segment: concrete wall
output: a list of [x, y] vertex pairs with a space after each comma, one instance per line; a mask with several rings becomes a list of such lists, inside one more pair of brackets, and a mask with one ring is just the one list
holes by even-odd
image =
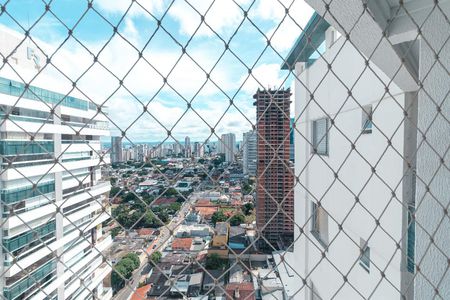
[[[418, 126], [422, 132], [426, 132], [426, 142], [419, 132], [418, 139], [417, 168], [416, 207], [416, 221], [421, 226], [416, 226], [416, 262], [421, 268], [416, 277], [415, 288], [416, 299], [428, 299], [435, 298], [435, 288], [439, 289], [439, 299], [450, 299], [450, 276], [449, 272], [450, 244], [450, 220], [448, 212], [450, 199], [449, 195], [450, 179], [448, 165], [450, 158], [449, 150], [450, 140], [450, 126], [449, 122], [450, 110], [449, 92], [450, 84], [449, 72], [450, 68], [450, 44], [447, 40], [450, 30], [448, 19], [450, 11], [445, 20], [441, 10], [434, 10], [421, 30], [427, 42], [421, 41], [419, 75], [423, 85], [423, 89], [419, 90]], [[435, 51], [439, 51], [439, 62], [435, 62]], [[436, 104], [440, 105], [441, 112], [439, 115]], [[443, 213], [447, 208], [447, 214]], [[431, 236], [434, 242], [430, 241]]]
[[[401, 286], [402, 256], [395, 243], [401, 241], [404, 233], [402, 222], [405, 208], [402, 204], [402, 183], [404, 163], [400, 154], [404, 153], [404, 133], [403, 110], [405, 103], [405, 94], [391, 82], [389, 86], [393, 98], [385, 94], [385, 86], [390, 80], [374, 66], [375, 76], [372, 70], [364, 69], [364, 59], [351, 45], [340, 38], [325, 54], [326, 60], [331, 61], [336, 57], [332, 64], [334, 75], [327, 71], [327, 65], [320, 59], [300, 74], [300, 81], [296, 82], [296, 125], [300, 133], [295, 134], [296, 164], [296, 174], [300, 174], [300, 183], [295, 188], [295, 221], [305, 232], [295, 246], [295, 253], [289, 262], [302, 278], [308, 278], [307, 282], [322, 298], [355, 299], [362, 297], [376, 299], [398, 299]], [[329, 156], [311, 156], [311, 147], [307, 141], [311, 142], [311, 121], [325, 116], [325, 112], [335, 119], [335, 126], [329, 131]], [[311, 235], [311, 201], [319, 201], [329, 214], [328, 227], [330, 245], [327, 250]], [[352, 98], [348, 99], [348, 88], [360, 105], [373, 104], [373, 133], [359, 136], [361, 129], [362, 108]], [[359, 265], [360, 239], [366, 240], [371, 250], [371, 265], [369, 273]], [[296, 299], [310, 299], [310, 289], [306, 288], [296, 295]], [[373, 175], [369, 163], [376, 168], [376, 172], [382, 180]], [[381, 280], [380, 269], [385, 270], [387, 280]], [[346, 274], [350, 283], [345, 285], [342, 274]], [[310, 90], [318, 104], [310, 102]], [[351, 142], [356, 144], [356, 151], [351, 151]], [[360, 204], [355, 204], [355, 194], [359, 197]], [[380, 218], [380, 226], [376, 226], [375, 218]], [[387, 138], [391, 140], [393, 147], [388, 147]], [[338, 172], [339, 182], [331, 169]], [[343, 223], [343, 231], [339, 230], [338, 223]], [[302, 66], [298, 65], [297, 72], [301, 72]], [[394, 190], [397, 197], [391, 197]], [[297, 227], [296, 238], [300, 233]]]

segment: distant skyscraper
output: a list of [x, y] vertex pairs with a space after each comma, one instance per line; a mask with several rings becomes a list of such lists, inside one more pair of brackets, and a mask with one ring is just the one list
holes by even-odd
[[234, 155], [236, 151], [236, 138], [235, 134], [231, 133], [227, 133], [229, 134], [223, 134], [221, 137], [221, 142], [219, 141], [222, 145], [222, 150], [225, 155], [225, 161], [228, 162], [233, 162], [234, 160]]
[[252, 175], [256, 175], [257, 148], [256, 137], [256, 132], [252, 130], [243, 134], [243, 141], [242, 145], [243, 149], [243, 173], [246, 174]]
[[181, 153], [181, 145], [177, 142], [172, 145], [173, 153], [175, 155], [177, 155]]
[[[254, 95], [258, 122], [257, 127], [257, 174], [256, 219], [257, 225], [265, 239], [277, 249], [284, 249], [293, 242], [294, 225], [293, 188], [294, 181], [292, 171], [289, 164], [290, 149], [289, 142], [290, 124], [290, 89], [259, 91]], [[281, 203], [282, 212], [278, 212], [277, 203]], [[263, 239], [261, 239], [261, 246], [267, 246]]]
[[146, 158], [148, 150], [147, 151], [148, 145], [146, 144], [138, 144], [140, 145], [135, 145], [134, 150], [135, 153], [134, 158], [135, 160], [140, 162], [144, 162]]
[[185, 138], [185, 146], [184, 144], [185, 150], [185, 156], [186, 158], [190, 158], [192, 155], [190, 141], [190, 139], [187, 135]]
[[110, 152], [111, 162], [113, 164], [118, 163], [123, 161], [122, 158], [123, 158], [122, 147], [122, 137], [118, 136], [112, 136], [111, 139], [111, 154]]
[[204, 145], [201, 145], [203, 144], [199, 142], [195, 142], [194, 145], [194, 156], [198, 158], [199, 157], [203, 157], [204, 155]]

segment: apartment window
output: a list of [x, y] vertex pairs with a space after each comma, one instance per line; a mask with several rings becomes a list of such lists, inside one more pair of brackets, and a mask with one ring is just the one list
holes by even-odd
[[314, 120], [312, 125], [312, 137], [313, 151], [320, 155], [328, 155], [329, 139], [328, 133], [329, 123], [329, 119], [327, 118], [321, 118], [323, 119]]
[[361, 129], [363, 134], [367, 134], [372, 133], [372, 105], [362, 106], [362, 127]]
[[316, 239], [325, 247], [328, 245], [328, 216], [326, 212], [323, 208], [324, 207], [320, 206], [316, 203], [312, 202], [312, 214], [311, 221], [312, 223], [311, 228], [311, 232]]
[[368, 273], [370, 269], [370, 248], [365, 240], [361, 239], [360, 240], [360, 248], [361, 254], [359, 263]]

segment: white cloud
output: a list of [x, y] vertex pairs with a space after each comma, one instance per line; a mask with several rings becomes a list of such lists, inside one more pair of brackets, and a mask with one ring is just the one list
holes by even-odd
[[[191, 36], [201, 24], [201, 15], [205, 16], [205, 21], [214, 31], [220, 35], [224, 35], [228, 31], [233, 31], [243, 19], [243, 14], [238, 5], [231, 0], [222, 0], [218, 1], [208, 0], [188, 0], [186, 1], [176, 1], [169, 10], [169, 15], [179, 22], [180, 33]], [[195, 35], [200, 36], [212, 36], [215, 34], [203, 23]], [[238, 4], [246, 4], [250, 0], [237, 1]], [[226, 35], [222, 37], [226, 39]]]
[[97, 0], [93, 3], [103, 11], [107, 13], [123, 15], [132, 4], [131, 8], [127, 15], [133, 17], [138, 16], [151, 17], [148, 12], [153, 13], [159, 12], [163, 10], [164, 4], [164, 0], [134, 0], [134, 4], [132, 0]]
[[[259, 0], [256, 4], [256, 8], [250, 13], [251, 17], [263, 19], [263, 20], [272, 22], [274, 25], [271, 29], [266, 32], [266, 37], [271, 39], [271, 44], [274, 49], [279, 52], [283, 52], [289, 50], [302, 32], [302, 30], [312, 15], [314, 11], [309, 5], [302, 0], [298, 0], [294, 1], [290, 0], [279, 0], [281, 2], [269, 0]], [[288, 15], [286, 15], [286, 8], [289, 8]]]
[[[98, 63], [91, 67], [93, 56], [74, 40], [69, 40], [52, 59], [53, 63], [73, 80], [84, 74], [77, 86], [90, 98], [98, 102], [102, 102], [115, 92], [107, 104], [110, 110], [110, 116], [122, 130], [128, 127], [142, 112], [142, 105], [131, 96], [130, 92], [142, 101], [146, 104], [163, 85], [163, 80], [158, 73], [162, 74], [177, 92], [189, 100], [196, 95], [193, 105], [199, 114], [213, 127], [220, 119], [216, 133], [234, 132], [238, 137], [251, 126], [244, 116], [233, 107], [221, 118], [229, 104], [225, 96], [209, 81], [197, 95], [198, 90], [206, 80], [206, 73], [186, 55], [179, 60], [182, 53], [178, 46], [159, 48], [155, 45], [150, 45], [144, 52], [144, 58], [150, 62], [151, 66], [141, 59], [135, 64], [139, 57], [137, 51], [117, 34], [102, 51], [98, 58], [103, 67]], [[149, 109], [168, 129], [181, 117], [173, 133], [179, 138], [189, 134], [194, 140], [205, 139], [210, 133], [210, 129], [191, 109], [185, 116], [186, 104], [166, 86], [150, 104]], [[287, 86], [280, 71], [280, 64], [261, 64], [252, 70], [252, 76], [245, 83], [236, 104], [253, 123], [256, 116], [251, 97], [258, 88]], [[230, 0], [216, 0], [206, 16], [206, 22], [223, 37], [233, 31], [243, 18], [240, 8]], [[211, 78], [225, 91], [236, 89], [244, 82], [247, 74], [245, 69], [240, 69], [225, 60], [214, 68]], [[213, 44], [215, 38], [190, 44], [187, 51], [208, 73], [215, 64], [223, 49], [217, 50], [220, 43]], [[167, 136], [165, 131], [151, 116], [145, 115], [127, 132], [133, 141], [160, 140]], [[183, 1], [176, 1], [168, 14], [177, 21], [183, 34], [191, 35], [199, 23], [201, 18]], [[145, 39], [133, 16], [147, 15], [135, 9], [124, 19], [124, 26], [121, 30], [128, 40], [140, 50]], [[279, 22], [285, 12], [274, 9], [273, 1], [262, 0], [256, 8], [260, 18], [267, 19], [274, 23]], [[285, 48], [292, 45], [289, 39], [295, 40], [299, 33], [290, 29], [291, 23], [279, 29], [273, 41], [278, 47]], [[132, 0], [116, 1], [98, 0], [94, 2], [105, 11], [112, 14], [122, 14]], [[47, 78], [54, 78], [53, 85], [62, 87], [62, 93], [70, 90], [71, 83], [54, 69], [49, 68]], [[95, 42], [82, 42], [93, 53], [98, 53], [106, 41], [100, 40]], [[189, 0], [203, 15], [211, 1]], [[165, 5], [162, 1], [144, 1], [149, 10], [158, 11]], [[61, 41], [40, 44], [50, 54], [60, 45]], [[123, 87], [119, 89], [119, 83], [115, 76], [121, 78], [127, 74], [124, 85], [131, 91], [127, 92]], [[203, 36], [211, 36], [212, 32], [204, 28], [199, 33]], [[255, 55], [260, 55], [255, 47]], [[249, 2], [243, 0], [239, 3]]]
[[[257, 89], [279, 88], [282, 86], [286, 86], [286, 79], [280, 72], [280, 65], [276, 64], [261, 64], [252, 70], [252, 76], [249, 77], [243, 86], [242, 90], [249, 94], [255, 93]], [[247, 77], [247, 75], [241, 77], [240, 82], [243, 82]]]
[[[194, 107], [186, 112], [186, 107], [170, 107], [159, 101], [153, 101], [148, 107], [149, 114], [147, 113], [141, 116], [142, 112], [142, 108], [138, 103], [125, 98], [118, 97], [111, 100], [110, 107], [110, 114], [121, 131], [131, 127], [127, 132], [127, 136], [132, 142], [145, 141], [161, 141], [167, 137], [167, 130], [171, 130], [175, 139], [180, 140], [189, 135], [193, 141], [204, 141], [210, 136], [211, 132], [210, 128], [216, 126], [215, 130], [217, 135], [224, 133], [231, 132], [235, 133], [238, 137], [245, 131], [250, 129], [251, 125], [240, 112], [233, 108], [227, 110], [228, 105], [226, 101], [216, 101], [215, 104], [207, 107]], [[244, 109], [244, 114], [248, 116], [251, 122], [254, 122], [255, 117], [254, 108], [248, 107]], [[114, 134], [119, 134], [118, 130], [114, 125], [110, 125]], [[212, 135], [211, 140], [216, 140], [216, 136]], [[151, 113], [158, 121], [158, 122], [150, 115]], [[132, 124], [137, 118], [139, 118], [137, 122]], [[173, 137], [168, 139], [173, 142]]]

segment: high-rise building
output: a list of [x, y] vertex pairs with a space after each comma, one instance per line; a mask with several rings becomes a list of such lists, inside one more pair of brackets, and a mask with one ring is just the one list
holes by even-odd
[[147, 156], [147, 152], [149, 151], [148, 146], [147, 144], [139, 144], [134, 146], [134, 159], [139, 162], [143, 162], [146, 160]]
[[[295, 220], [298, 239], [295, 244], [294, 252], [282, 258], [294, 269], [299, 271], [296, 276], [282, 278], [283, 281], [298, 282], [307, 277], [309, 288], [302, 289], [300, 293], [292, 292], [299, 299], [327, 299], [337, 296], [343, 299], [367, 298], [390, 299], [398, 298], [415, 299], [414, 278], [421, 277], [415, 274], [416, 228], [414, 223], [415, 203], [415, 170], [420, 161], [417, 155], [418, 92], [401, 90], [400, 86], [410, 79], [405, 75], [392, 79], [377, 67], [377, 56], [370, 58], [371, 72], [364, 71], [369, 64], [354, 43], [347, 43], [345, 37], [339, 38], [335, 29], [316, 12], [292, 50], [283, 68], [294, 70], [296, 76], [295, 87], [296, 118], [301, 117], [303, 122], [297, 122], [295, 136], [295, 165], [300, 184], [295, 187]], [[377, 53], [386, 69], [390, 67], [384, 64], [384, 58], [389, 57], [390, 64], [402, 65], [403, 57], [397, 57], [398, 48], [390, 49], [388, 45]], [[375, 24], [376, 17], [368, 14], [357, 30], [373, 29], [382, 27]], [[344, 290], [338, 281], [342, 281], [342, 271], [353, 286]], [[339, 74], [339, 79], [326, 76], [331, 59], [334, 73]], [[352, 86], [353, 101], [347, 101], [349, 92], [341, 86]], [[316, 54], [316, 48], [324, 44], [320, 59]], [[366, 33], [360, 38], [367, 41], [375, 35]], [[347, 8], [343, 8], [338, 16], [349, 16]], [[426, 296], [421, 296], [416, 299], [433, 299], [432, 292]], [[390, 279], [388, 285], [380, 282], [382, 277]], [[340, 28], [343, 22], [350, 26], [343, 18], [337, 23]], [[334, 266], [323, 260], [325, 252], [327, 261], [336, 262]], [[339, 114], [330, 116], [339, 107]], [[314, 89], [314, 103], [310, 93]], [[381, 271], [383, 276], [373, 276]], [[395, 75], [400, 70], [395, 67]], [[386, 94], [386, 85], [390, 91]], [[398, 30], [391, 28], [398, 35]]]
[[123, 153], [122, 146], [122, 137], [118, 136], [112, 136], [111, 139], [111, 152], [110, 150], [111, 163], [113, 164], [122, 162]]
[[[293, 240], [294, 226], [293, 186], [294, 182], [293, 171], [289, 163], [290, 103], [291, 89], [281, 89], [279, 90], [258, 90], [254, 96], [256, 108], [257, 120], [257, 176], [256, 199], [256, 219], [257, 227], [266, 240], [260, 239], [261, 246], [266, 248], [268, 242], [277, 249], [285, 249], [290, 246]], [[278, 204], [281, 205], [282, 211], [278, 211]]]
[[75, 95], [65, 96], [72, 86], [62, 86], [50, 73], [39, 74], [31, 85], [25, 85], [21, 78], [33, 78], [40, 67], [39, 62], [45, 62], [45, 57], [19, 34], [2, 29], [0, 47], [1, 54], [11, 53], [11, 49], [15, 49], [10, 61], [14, 68], [15, 72], [5, 65], [0, 71], [0, 103], [1, 135], [0, 146], [1, 162], [0, 191], [1, 197], [0, 212], [2, 220], [0, 235], [2, 246], [0, 250], [0, 288], [3, 299], [64, 299], [111, 298], [113, 290], [103, 287], [103, 280], [112, 271], [109, 263], [105, 262], [102, 254], [112, 243], [111, 235], [103, 233], [102, 223], [108, 219], [111, 213], [107, 198], [111, 187], [109, 181], [102, 181], [101, 168], [109, 162], [109, 156], [101, 153], [100, 138], [109, 136], [107, 117], [97, 112], [97, 106]]
[[257, 143], [256, 132], [253, 130], [243, 134], [243, 140], [242, 144], [243, 150], [243, 173], [253, 176], [256, 175], [257, 148]]
[[204, 155], [204, 145], [203, 145], [199, 142], [194, 142], [194, 155], [196, 158], [203, 157]]
[[224, 153], [225, 155], [225, 161], [228, 162], [232, 162], [235, 160], [236, 146], [236, 137], [234, 133], [229, 133], [227, 134], [222, 134], [221, 139], [222, 140], [218, 142], [221, 144], [221, 151], [223, 151], [219, 153]]
[[172, 144], [173, 153], [176, 157], [177, 156], [181, 153], [181, 148], [182, 148], [180, 143], [176, 142]]
[[191, 143], [190, 144], [190, 139], [187, 135], [185, 138], [184, 148], [185, 150], [185, 157], [187, 158], [191, 158], [192, 154]]

